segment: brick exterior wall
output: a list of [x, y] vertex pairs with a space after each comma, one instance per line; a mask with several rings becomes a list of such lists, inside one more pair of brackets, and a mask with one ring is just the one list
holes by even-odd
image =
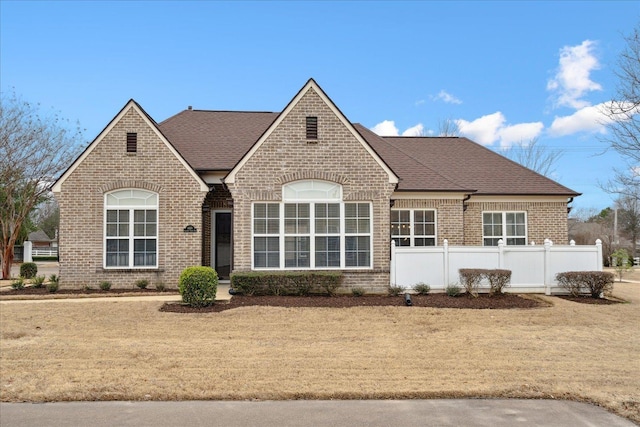
[[448, 199], [398, 199], [394, 201], [394, 209], [436, 209], [437, 246], [441, 246], [446, 238], [450, 245], [464, 245], [463, 222], [463, 205], [462, 200]]
[[532, 241], [538, 244], [542, 244], [546, 238], [557, 244], [568, 244], [567, 207], [567, 201], [549, 202], [475, 202], [471, 199], [464, 214], [464, 245], [482, 245], [482, 213], [486, 211], [526, 211], [527, 223], [527, 235], [529, 245]]
[[[251, 206], [254, 201], [282, 201], [282, 185], [294, 181], [308, 179], [324, 180], [342, 184], [344, 201], [371, 201], [373, 208], [373, 270], [345, 270], [345, 283], [346, 288], [358, 286], [370, 291], [384, 291], [389, 283], [390, 197], [395, 185], [389, 183], [389, 176], [314, 90], [310, 88], [253, 155], [236, 174], [234, 183], [228, 184], [233, 198], [234, 271], [247, 271], [251, 269]], [[312, 143], [306, 143], [306, 116], [318, 116], [318, 139]]]
[[[148, 279], [152, 288], [155, 283], [162, 282], [169, 288], [177, 287], [179, 274], [186, 267], [200, 264], [202, 257], [202, 205], [206, 192], [201, 191], [200, 185], [147, 124], [137, 111], [132, 106], [67, 178], [62, 184], [60, 193], [55, 194], [60, 206], [60, 282], [62, 287], [98, 286], [101, 281], [110, 281], [114, 287], [133, 287], [136, 280], [143, 278]], [[150, 270], [136, 269], [103, 269], [104, 221], [104, 197], [107, 192], [126, 188], [138, 188], [157, 192], [159, 196], [158, 237], [158, 268]], [[126, 132], [137, 132], [137, 154], [126, 153]], [[198, 230], [194, 233], [186, 233], [182, 230], [188, 225], [193, 225]]]

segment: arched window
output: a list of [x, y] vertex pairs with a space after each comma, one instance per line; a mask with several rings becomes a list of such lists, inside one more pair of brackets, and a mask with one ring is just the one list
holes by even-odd
[[127, 189], [114, 191], [105, 195], [105, 239], [104, 262], [105, 268], [157, 268], [158, 228], [158, 193], [137, 189]]
[[253, 204], [253, 267], [257, 269], [317, 269], [372, 268], [372, 210], [370, 202], [343, 202], [342, 185], [336, 183], [317, 180], [304, 180], [283, 185], [283, 203], [271, 203], [257, 202]]

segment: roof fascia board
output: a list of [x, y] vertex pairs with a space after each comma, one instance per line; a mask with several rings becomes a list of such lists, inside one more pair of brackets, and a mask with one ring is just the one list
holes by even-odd
[[568, 198], [572, 196], [564, 195], [488, 195], [472, 194], [467, 203], [484, 203], [497, 202], [501, 203], [510, 202], [561, 202], [566, 203]]
[[187, 170], [200, 186], [201, 191], [208, 191], [208, 186], [178, 152], [158, 128], [156, 124], [138, 103], [131, 99], [110, 122], [103, 130], [60, 177], [51, 188], [54, 193], [60, 193], [62, 184], [89, 155], [94, 149], [125, 115], [133, 108], [143, 119], [165, 145]]
[[440, 200], [444, 199], [455, 200], [461, 200], [465, 198], [470, 193], [466, 192], [452, 192], [436, 191], [432, 192], [424, 191], [406, 191], [400, 190], [393, 193], [391, 197], [392, 200], [409, 200], [413, 199], [426, 200]]
[[389, 178], [389, 183], [398, 184], [399, 178], [372, 148], [325, 93], [313, 79], [310, 79], [300, 90], [280, 114], [252, 147], [234, 167], [224, 179], [225, 184], [234, 183], [236, 174], [240, 170], [291, 111], [308, 91], [312, 89], [318, 94], [325, 103], [358, 141], [376, 161], [387, 174]]

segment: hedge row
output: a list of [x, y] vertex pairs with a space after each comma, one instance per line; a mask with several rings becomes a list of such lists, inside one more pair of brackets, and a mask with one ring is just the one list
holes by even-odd
[[319, 294], [334, 295], [337, 289], [341, 286], [343, 277], [341, 272], [238, 272], [231, 275], [231, 288], [238, 293], [246, 295], [300, 295]]
[[510, 280], [512, 272], [510, 270], [500, 269], [459, 269], [459, 272], [461, 283], [469, 295], [476, 297], [478, 294], [478, 290], [480, 283], [483, 279], [487, 279], [490, 286], [489, 295], [502, 294], [505, 287], [507, 287]]
[[556, 279], [559, 285], [566, 290], [573, 296], [578, 296], [582, 294], [588, 293], [595, 298], [599, 298], [604, 294], [608, 294], [613, 290], [614, 274], [609, 272], [595, 271], [573, 271], [560, 273], [556, 274]]

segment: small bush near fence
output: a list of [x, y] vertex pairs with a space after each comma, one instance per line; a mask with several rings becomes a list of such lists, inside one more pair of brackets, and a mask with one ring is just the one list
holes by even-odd
[[593, 271], [579, 271], [577, 272], [565, 272], [556, 274], [556, 279], [559, 285], [564, 289], [568, 291], [571, 295], [576, 297], [582, 294], [588, 293], [594, 298], [599, 298], [603, 294], [610, 294], [613, 288], [614, 274], [609, 272]]
[[416, 284], [414, 288], [417, 294], [422, 295], [426, 295], [430, 292], [431, 288], [430, 285], [421, 282], [417, 284]]
[[461, 287], [456, 284], [449, 284], [446, 288], [446, 294], [451, 297], [458, 297], [461, 291]]
[[36, 276], [38, 270], [36, 264], [32, 262], [27, 262], [20, 265], [20, 276], [26, 279], [30, 279]]
[[239, 272], [231, 275], [231, 287], [238, 293], [250, 296], [253, 295], [300, 295], [319, 294], [334, 295], [342, 283], [343, 275], [339, 272]]
[[218, 277], [216, 272], [212, 267], [197, 266], [185, 268], [179, 277], [179, 289], [183, 302], [193, 307], [205, 307], [214, 303], [216, 295], [218, 282]]
[[461, 282], [467, 293], [473, 297], [477, 297], [480, 284], [483, 279], [487, 279], [489, 283], [489, 295], [502, 294], [505, 287], [507, 287], [511, 278], [512, 273], [510, 270], [498, 269], [460, 269], [459, 272]]
[[58, 291], [59, 287], [59, 276], [53, 274], [49, 276], [49, 282], [46, 287], [49, 292], [53, 293]]

